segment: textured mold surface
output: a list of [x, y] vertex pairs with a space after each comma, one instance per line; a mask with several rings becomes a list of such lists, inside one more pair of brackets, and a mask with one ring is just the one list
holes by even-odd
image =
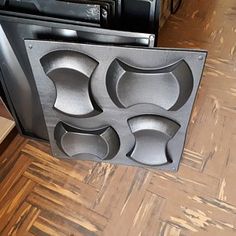
[[135, 145], [131, 152], [127, 154], [127, 156], [138, 162], [142, 164], [149, 165], [161, 165], [166, 164], [173, 161], [168, 154], [167, 147], [168, 142], [172, 139], [180, 127], [180, 125], [173, 121], [169, 119], [158, 116], [153, 116], [145, 115], [142, 116], [131, 118], [128, 122], [131, 130], [135, 137]]
[[87, 131], [75, 128], [68, 125], [62, 122], [59, 122], [56, 127], [54, 133], [57, 144], [65, 154], [66, 153], [69, 157], [73, 157], [86, 154], [91, 154], [103, 160], [108, 160], [113, 158], [117, 153], [119, 149], [120, 144], [118, 135], [113, 128], [109, 127], [104, 128], [91, 131]]
[[66, 114], [73, 116], [90, 116], [98, 114], [100, 110], [91, 97], [91, 95], [89, 92], [89, 82], [92, 75], [98, 64], [98, 62], [84, 54], [72, 51], [66, 51], [62, 50], [52, 52], [46, 55], [41, 59], [41, 63], [44, 70], [46, 74], [54, 83], [56, 90], [56, 97], [54, 105], [54, 108]]
[[148, 103], [156, 105], [168, 110], [176, 110], [183, 106], [191, 94], [193, 86], [193, 76], [191, 70], [185, 61], [181, 60], [171, 65], [169, 65], [163, 68], [155, 69], [146, 69], [136, 68], [126, 64], [117, 59], [112, 62], [107, 74], [106, 81], [107, 89], [111, 98], [116, 105], [121, 108], [126, 108], [137, 104]]
[[[201, 51], [197, 51], [166, 49], [151, 49], [110, 46], [57, 42], [26, 40], [26, 47], [44, 114], [53, 155], [59, 158], [64, 158], [106, 162], [116, 164], [120, 164], [174, 171], [178, 169], [184, 146], [185, 139], [192, 108], [200, 81], [205, 61], [206, 53]], [[59, 108], [63, 112], [58, 112]]]

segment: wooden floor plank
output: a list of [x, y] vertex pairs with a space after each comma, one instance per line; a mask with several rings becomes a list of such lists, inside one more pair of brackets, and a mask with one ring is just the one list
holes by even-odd
[[[75, 201], [79, 204], [83, 204], [86, 206], [92, 206], [95, 201], [97, 192], [97, 190], [81, 182], [75, 180], [71, 178], [72, 179], [64, 179], [63, 176], [56, 175], [53, 171], [52, 169], [50, 173], [45, 167], [45, 169], [37, 167], [33, 166], [35, 165], [30, 165], [26, 171], [24, 172], [24, 176], [41, 185], [53, 191], [59, 191], [60, 193], [74, 201]], [[66, 182], [63, 181], [66, 180]]]
[[9, 172], [13, 167], [18, 159], [21, 152], [21, 149], [24, 145], [28, 141], [18, 135], [17, 135], [9, 145], [7, 149], [0, 155], [0, 183], [9, 173]]
[[15, 214], [17, 210], [25, 200], [35, 185], [35, 183], [30, 180], [29, 180], [24, 177], [22, 177], [12, 187], [8, 192], [8, 194], [3, 197], [0, 202], [0, 207], [1, 205], [0, 212], [0, 220], [1, 218], [0, 225], [0, 232], [2, 232], [7, 225]]
[[60, 175], [60, 174], [65, 176], [66, 177], [70, 178], [70, 177], [80, 181], [84, 181], [90, 171], [92, 163], [90, 161], [88, 166], [88, 162], [75, 161], [61, 160], [53, 158], [53, 157], [46, 152], [39, 149], [31, 145], [32, 141], [31, 143], [29, 142], [24, 148], [21, 152], [26, 153], [31, 156], [32, 162], [33, 164], [38, 166], [42, 165], [47, 166], [49, 170], [53, 169], [56, 172]]
[[2, 231], [2, 235], [26, 235], [28, 232], [33, 223], [38, 216], [40, 212], [40, 210], [32, 206], [26, 202], [23, 202], [23, 203], [17, 211], [13, 216], [9, 222], [6, 228]]
[[32, 162], [26, 156], [22, 155], [20, 155], [19, 159], [18, 159], [13, 167], [5, 178], [0, 184], [0, 190], [1, 188], [0, 195], [0, 203], [3, 199], [8, 193], [14, 185], [21, 177], [24, 172], [27, 169], [28, 165]]
[[[127, 186], [131, 186], [127, 190], [127, 192], [124, 199], [120, 198], [118, 202], [117, 201], [116, 206], [115, 208], [111, 208], [112, 210], [112, 218], [109, 222], [108, 226], [104, 232], [105, 235], [113, 234], [113, 232], [115, 233], [119, 231], [121, 235], [127, 235], [129, 231], [129, 229], [133, 224], [138, 213], [137, 213], [139, 209], [140, 206], [144, 200], [145, 195], [145, 191], [149, 183], [152, 176], [152, 173], [148, 172], [148, 171], [143, 169], [142, 171], [137, 171], [134, 176], [131, 183], [129, 184], [126, 180], [125, 182]], [[113, 190], [113, 193], [119, 194], [119, 189], [117, 189], [117, 192]], [[111, 182], [112, 185], [115, 185], [115, 183]], [[112, 200], [108, 201], [112, 203]], [[123, 225], [127, 225], [124, 228]], [[146, 211], [148, 211], [147, 208]], [[110, 191], [109, 189], [108, 192]]]
[[[60, 217], [65, 218], [65, 223], [68, 221], [78, 225], [79, 226], [84, 230], [82, 231], [86, 231], [86, 230], [92, 234], [100, 232], [104, 227], [104, 223], [105, 225], [107, 220], [103, 217], [94, 213], [90, 210], [86, 211], [84, 207], [76, 206], [73, 208], [64, 207], [64, 203], [60, 201], [59, 200], [59, 199], [51, 201], [52, 200], [47, 199], [47, 196], [45, 197], [38, 195], [40, 194], [33, 193], [28, 196], [27, 201], [34, 206], [38, 207], [40, 209], [49, 215], [54, 213]], [[67, 206], [69, 205], [65, 203]]]

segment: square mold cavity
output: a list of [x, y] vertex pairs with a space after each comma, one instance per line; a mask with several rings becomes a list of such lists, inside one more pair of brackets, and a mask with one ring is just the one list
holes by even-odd
[[150, 167], [166, 170], [177, 170], [183, 150], [188, 125], [194, 101], [201, 78], [207, 52], [190, 50], [134, 48], [71, 43], [31, 40], [25, 41], [28, 54], [42, 106], [53, 154], [55, 157], [72, 159], [77, 158], [84, 160], [101, 161], [120, 164]]

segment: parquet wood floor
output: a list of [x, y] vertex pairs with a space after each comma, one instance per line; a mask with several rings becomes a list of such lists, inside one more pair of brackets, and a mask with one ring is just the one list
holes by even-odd
[[149, 236], [155, 235], [172, 236], [207, 235], [211, 236], [224, 235], [236, 235], [236, 155], [236, 0], [186, 0], [178, 13], [170, 18], [160, 33], [160, 46], [169, 47], [198, 48], [208, 49], [209, 53], [203, 79], [193, 111], [183, 158], [178, 173], [161, 172], [146, 168], [137, 168], [80, 161], [66, 161], [58, 160], [50, 156], [50, 149], [48, 145], [17, 136], [0, 157], [0, 235], [35, 235], [39, 236], [56, 235], [68, 235]]

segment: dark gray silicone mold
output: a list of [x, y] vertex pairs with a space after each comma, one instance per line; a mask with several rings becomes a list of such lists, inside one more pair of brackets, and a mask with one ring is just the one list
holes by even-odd
[[189, 120], [205, 62], [206, 52], [199, 51], [164, 49], [150, 49], [95, 45], [32, 40], [26, 40], [25, 43], [36, 83], [49, 135], [50, 142], [54, 156], [62, 158], [89, 160], [157, 168], [167, 170], [177, 170], [182, 153]]

